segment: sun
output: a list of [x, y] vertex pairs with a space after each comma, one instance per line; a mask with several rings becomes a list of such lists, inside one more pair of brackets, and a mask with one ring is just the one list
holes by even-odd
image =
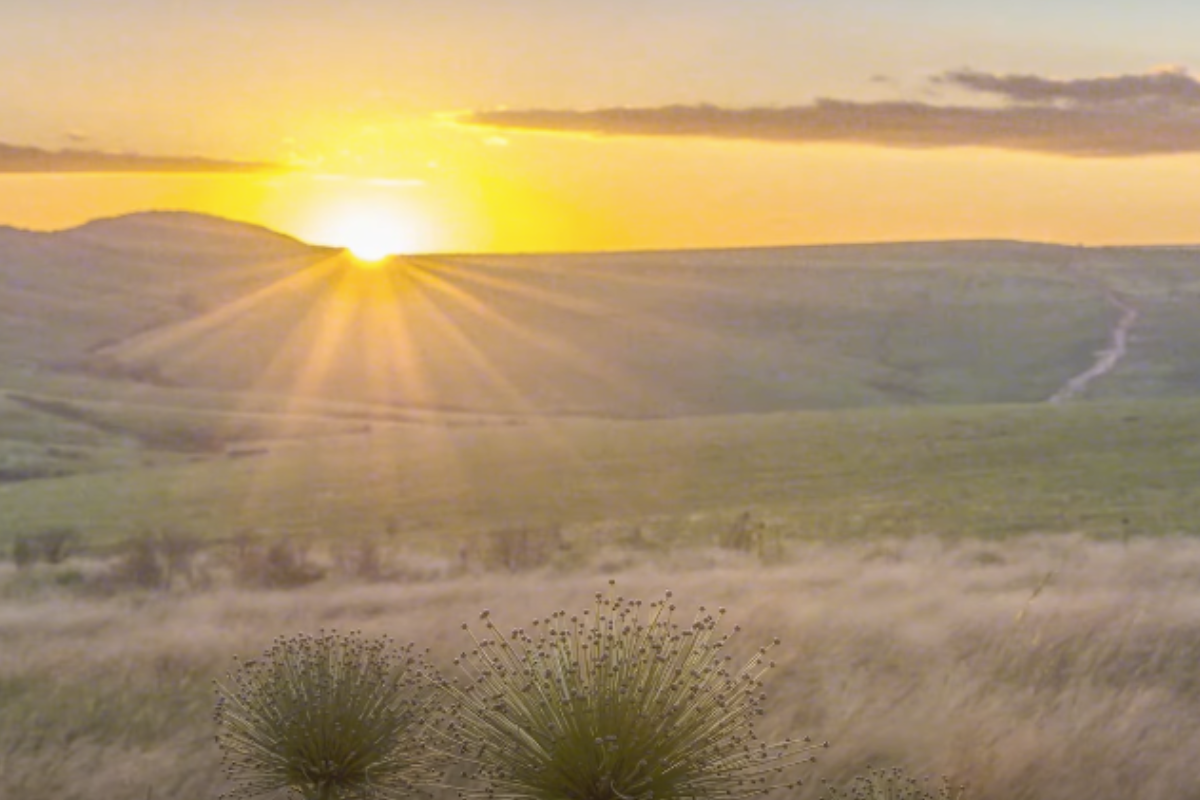
[[321, 220], [319, 233], [313, 238], [324, 244], [346, 249], [357, 259], [367, 265], [377, 263], [391, 256], [407, 253], [414, 249], [413, 224], [395, 209], [384, 205], [373, 205], [362, 203], [342, 205]]
[[374, 263], [396, 254], [392, 247], [385, 242], [377, 241], [371, 237], [367, 237], [359, 241], [352, 241], [347, 248], [358, 260], [369, 263]]
[[411, 244], [404, 222], [386, 211], [375, 209], [358, 209], [345, 214], [339, 222], [335, 234], [336, 239], [357, 258], [366, 262], [377, 262], [387, 257], [405, 252]]

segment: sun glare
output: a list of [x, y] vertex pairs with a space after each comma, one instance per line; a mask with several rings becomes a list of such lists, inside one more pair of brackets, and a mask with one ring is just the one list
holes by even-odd
[[402, 221], [385, 212], [371, 209], [360, 209], [354, 212], [347, 213], [340, 221], [335, 235], [350, 252], [361, 260], [369, 262], [378, 261], [388, 256], [401, 253], [408, 249], [411, 244]]
[[380, 242], [368, 238], [361, 241], [351, 242], [347, 248], [358, 260], [369, 263], [377, 262], [395, 253], [388, 244]]
[[414, 245], [414, 239], [411, 222], [392, 209], [382, 206], [372, 206], [364, 204], [354, 204], [343, 207], [322, 220], [319, 234], [314, 238], [327, 245], [345, 248], [360, 261], [368, 264], [380, 261], [390, 256], [412, 252]]

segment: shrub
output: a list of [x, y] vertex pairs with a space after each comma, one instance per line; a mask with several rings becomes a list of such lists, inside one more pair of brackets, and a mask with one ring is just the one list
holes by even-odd
[[170, 589], [176, 578], [182, 575], [190, 584], [193, 579], [192, 562], [202, 543], [194, 535], [177, 531], [160, 530], [151, 532], [146, 532], [125, 541], [121, 558], [114, 566], [109, 578], [115, 585], [164, 590]]
[[12, 560], [17, 568], [22, 569], [30, 567], [37, 559], [37, 554], [29, 538], [25, 536], [18, 536], [14, 541], [12, 547]]
[[562, 528], [556, 525], [542, 527], [532, 526], [517, 526], [489, 530], [485, 536], [483, 560], [487, 567], [506, 569], [511, 572], [519, 572], [544, 566], [552, 560], [556, 554], [565, 549], [565, 541]]
[[408, 798], [421, 785], [437, 778], [438, 759], [423, 741], [425, 716], [433, 695], [423, 656], [414, 652], [413, 646], [395, 647], [389, 639], [368, 639], [355, 634], [324, 633], [281, 638], [258, 659], [245, 661], [217, 689], [217, 738], [226, 775], [238, 788], [229, 797], [243, 798], [282, 792], [294, 793], [308, 800], [333, 800], [337, 798]]
[[333, 561], [342, 575], [367, 581], [378, 581], [386, 577], [385, 560], [383, 549], [379, 541], [371, 537], [364, 537], [353, 540], [340, 542], [333, 548]]
[[503, 635], [484, 611], [482, 639], [471, 633], [475, 648], [454, 660], [465, 674], [465, 681], [440, 681], [450, 700], [439, 736], [461, 758], [473, 764], [484, 788], [470, 792], [478, 796], [554, 800], [669, 800], [752, 796], [797, 784], [792, 767], [813, 760], [811, 740], [766, 743], [755, 734], [754, 719], [763, 712], [762, 675], [773, 666], [768, 654], [778, 641], [764, 647], [739, 668], [726, 652], [738, 630], [720, 632], [721, 608], [715, 616], [701, 609], [689, 625], [677, 623], [669, 591], [663, 600], [651, 604], [643, 621], [641, 601], [597, 594], [594, 608], [572, 617], [561, 611]]
[[19, 568], [27, 568], [40, 561], [53, 565], [60, 564], [78, 551], [80, 539], [78, 532], [70, 528], [50, 528], [34, 534], [17, 536], [14, 540], [11, 551], [12, 562]]
[[764, 523], [754, 518], [750, 511], [746, 511], [741, 514], [730, 526], [718, 532], [717, 539], [717, 547], [748, 553], [761, 553], [765, 527]]
[[80, 536], [73, 528], [50, 528], [28, 536], [19, 537], [14, 544], [14, 560], [20, 566], [26, 566], [39, 560], [52, 565], [60, 564], [79, 550]]
[[297, 588], [321, 580], [325, 575], [325, 570], [309, 560], [307, 547], [287, 539], [280, 539], [266, 545], [256, 545], [248, 536], [239, 536], [235, 541], [233, 572], [238, 585], [269, 589], [286, 589]]

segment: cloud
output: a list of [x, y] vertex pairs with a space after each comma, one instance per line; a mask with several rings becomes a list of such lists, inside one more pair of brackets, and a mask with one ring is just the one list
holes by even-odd
[[970, 70], [950, 71], [934, 78], [935, 83], [950, 85], [971, 91], [993, 94], [1015, 103], [1049, 104], [1053, 103], [1081, 107], [1103, 107], [1156, 105], [1183, 108], [1200, 108], [1200, 82], [1180, 67], [1143, 74], [1068, 80], [1058, 80], [1032, 75], [999, 75]]
[[735, 109], [703, 104], [588, 110], [504, 110], [475, 112], [461, 121], [494, 128], [587, 133], [596, 135], [701, 137], [801, 143], [851, 143], [903, 148], [982, 147], [1079, 157], [1112, 158], [1200, 152], [1200, 82], [1179, 68], [1144, 74], [1062, 81], [1033, 75], [999, 75], [969, 70], [947, 72], [930, 79], [933, 86], [950, 86], [973, 93], [999, 97], [1002, 104], [946, 105], [912, 101], [866, 102], [820, 99], [808, 105]]
[[235, 173], [281, 171], [286, 168], [276, 164], [219, 160], [193, 157], [162, 157], [133, 154], [116, 154], [90, 150], [68, 149], [53, 151], [36, 148], [0, 144], [0, 173]]

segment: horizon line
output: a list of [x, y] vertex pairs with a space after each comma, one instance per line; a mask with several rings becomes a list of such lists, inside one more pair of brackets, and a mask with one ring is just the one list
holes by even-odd
[[[741, 245], [591, 248], [574, 250], [430, 250], [390, 254], [385, 258], [444, 256], [467, 257], [494, 256], [514, 257], [527, 256], [564, 256], [707, 252], [749, 251], [947, 245], [1010, 245], [1079, 250], [1146, 249], [1169, 250], [1200, 250], [1200, 240], [1191, 242], [1151, 242], [1116, 244], [1088, 244], [1017, 238], [980, 236], [976, 237], [889, 239]], [[175, 208], [141, 210], [120, 214], [95, 216], [79, 223], [57, 228], [31, 228], [0, 222], [0, 229], [39, 235], [68, 234], [95, 224], [157, 215], [201, 218], [259, 230], [317, 250], [348, 251], [347, 247], [310, 242], [299, 236], [262, 223], [206, 212]]]

